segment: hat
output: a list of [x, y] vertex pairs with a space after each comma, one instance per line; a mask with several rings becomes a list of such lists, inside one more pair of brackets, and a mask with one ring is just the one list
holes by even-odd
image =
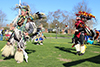
[[95, 16], [91, 14], [84, 11], [79, 11], [76, 15], [76, 16], [80, 16], [80, 18], [86, 18], [87, 20], [91, 20], [91, 18], [95, 18]]
[[30, 9], [29, 5], [27, 5], [23, 6], [25, 5], [21, 6], [21, 10], [27, 12], [25, 11], [30, 11]]

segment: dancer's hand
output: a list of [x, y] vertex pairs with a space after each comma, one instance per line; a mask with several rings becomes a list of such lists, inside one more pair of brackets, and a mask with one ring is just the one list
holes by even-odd
[[10, 27], [10, 30], [14, 30], [15, 27]]
[[75, 31], [77, 32], [80, 31], [76, 29]]
[[10, 45], [10, 42], [7, 42], [7, 45]]
[[28, 33], [23, 33], [26, 35], [28, 35]]

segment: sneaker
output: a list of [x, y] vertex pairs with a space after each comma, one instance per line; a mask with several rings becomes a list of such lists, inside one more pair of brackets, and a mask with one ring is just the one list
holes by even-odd
[[39, 45], [38, 42], [37, 45]]
[[80, 51], [79, 51], [75, 54], [78, 55], [79, 55]]
[[40, 43], [40, 45], [43, 45], [43, 43]]
[[17, 63], [22, 63], [18, 61], [17, 61]]
[[82, 53], [78, 56], [80, 56], [84, 55], [84, 53]]
[[3, 54], [2, 57], [5, 57]]

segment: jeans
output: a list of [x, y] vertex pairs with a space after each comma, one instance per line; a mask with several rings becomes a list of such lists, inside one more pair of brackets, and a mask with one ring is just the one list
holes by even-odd
[[0, 35], [0, 39], [2, 42], [3, 38], [3, 35], [1, 33]]

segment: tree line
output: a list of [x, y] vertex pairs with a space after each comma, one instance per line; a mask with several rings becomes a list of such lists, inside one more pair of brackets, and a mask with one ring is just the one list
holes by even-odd
[[[85, 11], [89, 13], [91, 13], [91, 8], [88, 7], [88, 3], [83, 0], [83, 1], [78, 3], [75, 5], [74, 6], [71, 12], [70, 12], [66, 10], [61, 10], [59, 9], [55, 11], [49, 11], [47, 15], [47, 21], [43, 22], [40, 23], [42, 23], [44, 28], [50, 28], [55, 29], [53, 28], [57, 27], [61, 29], [65, 29], [67, 24], [67, 29], [72, 30], [76, 29], [75, 28], [74, 24], [75, 26], [75, 16], [76, 18], [75, 14], [79, 12], [77, 11]], [[0, 11], [0, 27], [2, 27], [4, 22], [4, 20], [6, 16], [6, 15], [1, 9]], [[94, 24], [96, 23], [92, 20], [93, 21], [88, 21], [87, 24], [89, 27], [93, 27], [93, 23]]]

